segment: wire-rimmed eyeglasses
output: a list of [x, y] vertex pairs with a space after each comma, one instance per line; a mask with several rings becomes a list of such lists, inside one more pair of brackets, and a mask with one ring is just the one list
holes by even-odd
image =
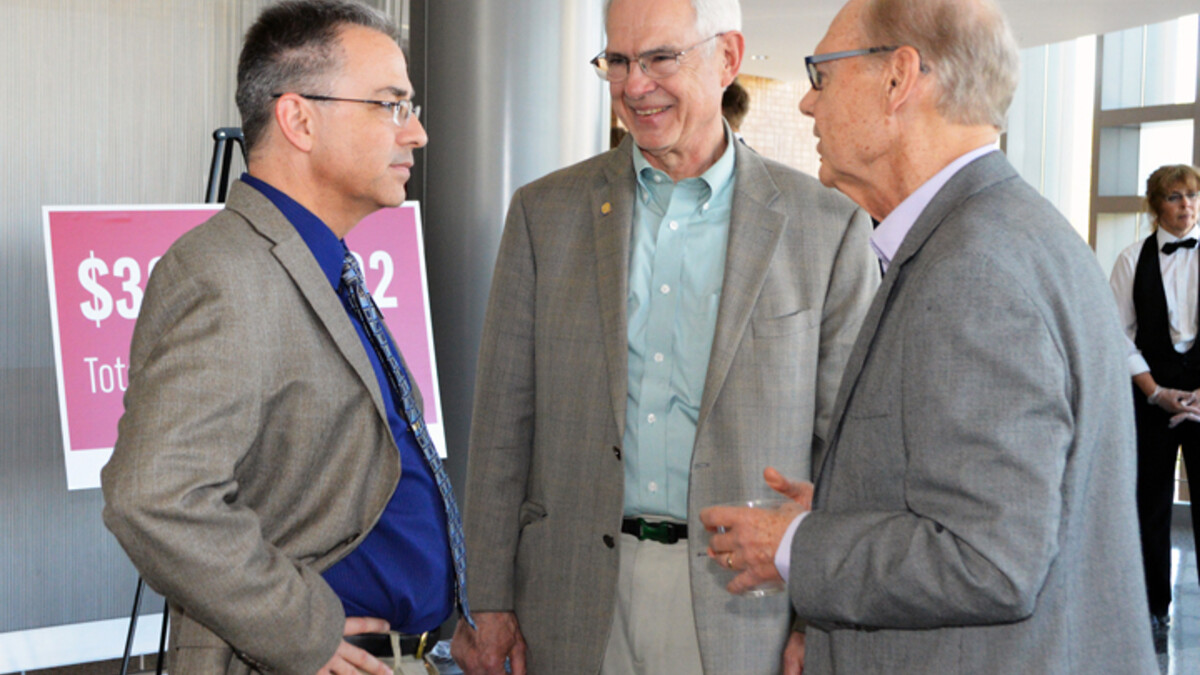
[[817, 65], [826, 62], [859, 56], [896, 51], [900, 46], [880, 46], [868, 48], [856, 49], [809, 56], [805, 57], [805, 65], [812, 89], [818, 91], [822, 89], [824, 84], [822, 73], [818, 70]]
[[[672, 75], [680, 69], [681, 58], [701, 45], [725, 34], [721, 32], [704, 39], [682, 50], [658, 49], [645, 52], [634, 57], [644, 74], [651, 79], [663, 79]], [[630, 58], [624, 55], [602, 52], [590, 61], [598, 76], [603, 80], [610, 82], [622, 82], [628, 78], [630, 71]]]
[[[342, 102], [354, 102], [381, 106], [388, 109], [392, 115], [392, 120], [398, 127], [404, 127], [411, 118], [419, 118], [421, 110], [420, 105], [414, 105], [412, 101], [408, 99], [396, 101], [344, 98], [320, 95], [297, 93], [302, 98], [315, 101]], [[283, 93], [272, 93], [272, 97], [281, 97]]]

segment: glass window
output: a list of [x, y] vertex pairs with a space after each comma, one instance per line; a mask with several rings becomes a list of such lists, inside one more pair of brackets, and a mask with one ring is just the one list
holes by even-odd
[[1097, 215], [1095, 245], [1096, 255], [1107, 278], [1111, 273], [1112, 268], [1120, 252], [1149, 233], [1149, 219], [1143, 211], [1138, 213], [1102, 213]]
[[1008, 116], [1008, 124], [1004, 147], [1009, 159], [1023, 177], [1056, 206], [1086, 239], [1089, 224], [1092, 141], [1092, 115], [1095, 93], [1096, 36], [1089, 36], [1075, 40], [1021, 50], [1021, 75]]
[[1101, 107], [1105, 110], [1189, 103], [1196, 101], [1198, 15], [1191, 15], [1166, 22], [1110, 33], [1104, 36]]
[[1098, 189], [1100, 196], [1140, 196], [1145, 194], [1145, 179], [1155, 169], [1165, 164], [1191, 164], [1194, 133], [1193, 121], [1189, 119], [1101, 128], [1100, 133]]

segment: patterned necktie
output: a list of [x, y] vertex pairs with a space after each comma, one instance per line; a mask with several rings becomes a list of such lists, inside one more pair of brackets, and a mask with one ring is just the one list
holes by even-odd
[[456, 582], [456, 599], [459, 611], [473, 629], [475, 624], [469, 610], [466, 592], [466, 564], [464, 539], [460, 515], [448, 476], [426, 428], [421, 411], [416, 405], [407, 373], [391, 347], [386, 326], [378, 309], [366, 288], [361, 270], [355, 258], [347, 249], [344, 258], [342, 274], [342, 287], [351, 308], [363, 326], [380, 360], [393, 392], [400, 397], [405, 418], [431, 470], [442, 498], [447, 521]]

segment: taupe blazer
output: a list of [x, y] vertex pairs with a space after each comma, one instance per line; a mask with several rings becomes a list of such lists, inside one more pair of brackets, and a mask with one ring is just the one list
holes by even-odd
[[364, 348], [333, 288], [293, 226], [260, 192], [240, 182], [233, 185], [225, 209], [177, 241], [157, 265], [147, 289], [132, 344], [130, 382], [113, 457], [103, 471], [104, 519], [147, 582], [172, 604], [171, 675], [245, 673], [251, 669], [312, 675], [332, 657], [344, 630], [341, 603], [319, 574], [355, 547], [375, 523], [397, 485], [400, 473], [398, 451], [384, 417], [378, 385]]
[[[512, 199], [498, 257], [481, 345], [471, 437], [465, 522], [470, 564], [470, 595], [473, 611], [515, 611], [529, 648], [529, 667], [534, 674], [597, 673], [612, 624], [624, 486], [622, 445], [627, 389], [627, 288], [635, 188], [630, 139], [615, 149], [520, 188]], [[841, 372], [878, 278], [878, 266], [868, 247], [869, 221], [851, 202], [813, 180], [736, 144], [735, 186], [723, 285], [693, 452], [688, 509], [690, 578], [703, 665], [711, 673], [777, 673], [790, 622], [786, 596], [755, 600], [730, 596], [724, 589], [728, 577], [704, 556], [707, 538], [697, 512], [712, 504], [769, 495], [761, 473], [769, 464], [796, 478], [808, 477], [812, 450], [824, 441]]]
[[970, 162], [939, 191], [904, 239], [864, 322], [838, 397], [832, 442], [818, 472], [815, 509], [794, 533], [789, 592], [799, 615], [809, 621], [805, 674], [1157, 673], [1150, 636], [1135, 509], [1135, 442], [1125, 344], [1111, 293], [1093, 253], [1059, 213], [1016, 174], [999, 151]]

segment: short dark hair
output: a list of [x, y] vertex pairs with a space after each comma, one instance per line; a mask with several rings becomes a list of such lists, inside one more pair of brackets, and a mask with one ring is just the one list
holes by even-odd
[[734, 131], [738, 131], [749, 110], [750, 100], [748, 93], [736, 79], [725, 89], [722, 99], [722, 113]]
[[242, 118], [242, 127], [248, 153], [261, 140], [272, 118], [274, 102], [272, 94], [292, 91], [319, 94], [329, 85], [329, 76], [341, 66], [337, 49], [340, 30], [347, 25], [358, 25], [384, 33], [395, 40], [398, 34], [392, 22], [380, 12], [354, 0], [286, 0], [266, 9], [247, 32], [238, 64], [236, 102]]

